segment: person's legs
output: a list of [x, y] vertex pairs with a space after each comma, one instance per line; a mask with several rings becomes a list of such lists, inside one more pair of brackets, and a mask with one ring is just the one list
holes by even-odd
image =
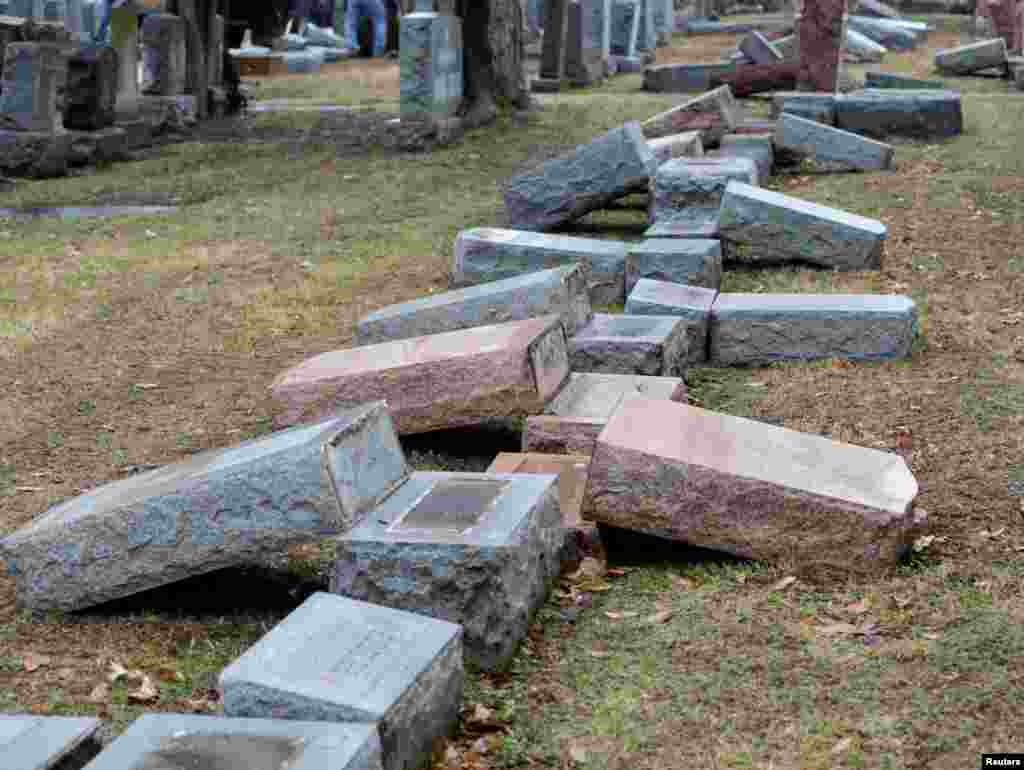
[[384, 56], [386, 52], [387, 28], [387, 14], [382, 0], [365, 0], [367, 7], [366, 9], [372, 20], [374, 28], [374, 48], [373, 55], [376, 57]]
[[360, 0], [348, 0], [345, 21], [345, 38], [347, 42], [347, 47], [354, 51], [358, 51], [359, 47], [358, 31], [360, 15]]
[[99, 43], [104, 43], [108, 42], [110, 25], [112, 10], [112, 0], [99, 0], [98, 4], [101, 12], [100, 24], [96, 34], [95, 41]]

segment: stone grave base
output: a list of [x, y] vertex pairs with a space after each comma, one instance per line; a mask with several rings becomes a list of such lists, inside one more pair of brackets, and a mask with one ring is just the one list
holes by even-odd
[[72, 137], [68, 132], [52, 133], [0, 129], [0, 174], [19, 177], [42, 178], [58, 177], [66, 174], [71, 151]]

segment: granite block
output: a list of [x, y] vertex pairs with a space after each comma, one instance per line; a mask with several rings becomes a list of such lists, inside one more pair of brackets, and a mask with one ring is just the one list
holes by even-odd
[[400, 111], [403, 116], [424, 116], [436, 121], [453, 117], [461, 107], [463, 96], [463, 69], [462, 20], [454, 15], [423, 12], [414, 12], [400, 17]]
[[745, 158], [755, 162], [759, 181], [765, 181], [771, 176], [774, 166], [774, 148], [771, 136], [742, 134], [728, 134], [722, 138], [719, 149], [713, 157], [724, 158]]
[[797, 89], [806, 91], [835, 93], [839, 85], [842, 51], [845, 42], [846, 14], [846, 0], [803, 0], [798, 15], [799, 74], [797, 80]]
[[796, 86], [799, 69], [799, 64], [795, 62], [781, 62], [770, 64], [752, 64], [743, 63], [733, 72], [720, 75], [712, 78], [711, 86], [727, 85], [736, 97], [747, 97], [758, 93], [793, 90]]
[[97, 131], [110, 127], [114, 123], [118, 76], [118, 60], [116, 52], [111, 46], [90, 44], [78, 48], [68, 60], [67, 84], [64, 96], [63, 121], [65, 128], [83, 131]]
[[270, 387], [279, 408], [276, 422], [282, 426], [305, 422], [366, 399], [385, 399], [399, 433], [406, 434], [474, 424], [491, 418], [522, 416], [541, 412], [545, 404], [558, 392], [569, 373], [564, 329], [558, 315], [485, 326], [329, 352], [310, 358], [278, 376]]
[[848, 24], [850, 28], [864, 35], [889, 50], [898, 51], [912, 51], [919, 45], [919, 34], [913, 30], [888, 20], [871, 17], [854, 15], [849, 17]]
[[822, 160], [861, 170], [887, 170], [893, 166], [894, 147], [862, 136], [790, 114], [784, 113], [779, 119], [774, 139], [776, 145], [796, 152], [812, 156], [817, 160]]
[[657, 168], [657, 161], [648, 146], [639, 123], [631, 122], [604, 134], [561, 157], [544, 163], [538, 168], [516, 176], [509, 180], [504, 192], [505, 205], [512, 226], [519, 229], [536, 230], [549, 230], [578, 218], [591, 211], [602, 208], [615, 199], [631, 192], [646, 190], [650, 177]]
[[630, 294], [625, 307], [626, 313], [632, 315], [674, 316], [685, 321], [688, 341], [688, 362], [692, 364], [704, 363], [708, 358], [708, 340], [711, 309], [718, 290], [644, 278], [640, 278], [635, 285]]
[[650, 279], [665, 282], [702, 287], [717, 290], [720, 286], [722, 274], [722, 255], [720, 241], [713, 239], [682, 239], [652, 238], [631, 246], [626, 258], [626, 290], [628, 296], [640, 279]]
[[877, 360], [909, 357], [918, 328], [916, 306], [912, 300], [901, 296], [867, 295], [737, 294], [720, 293], [711, 310], [710, 358], [713, 365], [765, 365], [776, 361], [836, 358], [860, 360]]
[[596, 304], [620, 304], [624, 297], [624, 264], [628, 245], [620, 241], [604, 240], [492, 228], [476, 228], [462, 231], [456, 239], [452, 278], [454, 285], [469, 285], [498, 280], [561, 265], [579, 264], [589, 289], [591, 301]]
[[902, 457], [893, 453], [859, 447], [750, 420], [669, 402], [635, 397], [622, 402], [599, 437], [590, 467], [583, 515], [600, 523], [779, 565], [787, 574], [816, 577], [873, 574], [894, 569], [926, 522], [926, 514], [913, 511], [918, 485]]
[[865, 73], [865, 84], [866, 88], [881, 89], [885, 88], [902, 90], [909, 89], [915, 90], [930, 89], [946, 90], [946, 86], [942, 81], [917, 79], [885, 72], [869, 72]]
[[572, 372], [616, 374], [633, 374], [649, 376], [682, 376], [685, 371], [688, 354], [687, 326], [679, 318], [672, 316], [653, 316], [633, 317], [621, 315], [595, 314], [591, 321], [568, 342], [570, 365]]
[[917, 90], [876, 89], [854, 92], [836, 97], [836, 125], [841, 129], [878, 138], [901, 136], [920, 139], [941, 139], [960, 135], [963, 131], [963, 113], [960, 93], [954, 91], [942, 90]]
[[644, 239], [670, 239], [674, 238], [685, 239], [717, 239], [719, 235], [718, 220], [718, 211], [710, 209], [695, 209], [688, 211], [683, 211], [669, 218], [662, 219], [650, 226], [643, 234]]
[[578, 265], [568, 265], [564, 267], [545, 270], [438, 294], [382, 308], [366, 316], [357, 323], [356, 344], [363, 345], [551, 315], [559, 315], [569, 336], [589, 321], [592, 315], [586, 279]]
[[49, 770], [56, 767], [78, 747], [93, 736], [101, 726], [101, 721], [92, 718], [44, 717], [28, 715], [6, 715], [0, 715], [0, 754], [3, 758], [3, 770]]
[[143, 714], [84, 770], [199, 770], [207, 768], [222, 770], [367, 770], [383, 770], [380, 739], [375, 724], [340, 724], [262, 719], [227, 719], [218, 717], [177, 714]]
[[851, 10], [862, 16], [868, 16], [881, 18], [900, 19], [900, 12], [891, 6], [879, 0], [855, 0], [851, 5]]
[[428, 762], [435, 741], [450, 734], [456, 726], [463, 693], [462, 629], [455, 624], [325, 593], [315, 593], [223, 671], [220, 680], [225, 715], [279, 720], [378, 724], [384, 770], [415, 770]]
[[406, 477], [408, 470], [384, 404], [366, 404], [320, 423], [299, 427], [225, 449], [200, 453], [185, 461], [116, 481], [58, 505], [0, 542], [0, 553], [16, 582], [19, 605], [38, 610], [76, 610], [222, 568], [255, 563], [268, 553], [278, 552], [291, 543], [310, 541], [327, 533], [344, 531]]
[[1006, 41], [1002, 38], [996, 38], [958, 47], [939, 51], [934, 56], [935, 67], [941, 72], [956, 75], [965, 75], [982, 70], [994, 67], [1005, 67], [1007, 59], [1007, 52]]
[[723, 86], [684, 102], [641, 123], [644, 137], [651, 139], [693, 130], [700, 131], [705, 146], [716, 144], [724, 134], [729, 133], [738, 121], [738, 107], [728, 86]]
[[689, 217], [697, 216], [702, 212], [712, 213], [718, 211], [725, 190], [730, 181], [737, 180], [756, 186], [759, 180], [757, 167], [754, 161], [748, 158], [705, 158], [683, 158], [672, 160], [659, 166], [653, 180], [649, 204], [649, 221], [653, 224], [665, 219], [672, 220], [682, 216]]
[[547, 407], [544, 414], [528, 417], [522, 438], [523, 452], [591, 455], [596, 440], [608, 419], [624, 398], [635, 395], [686, 402], [687, 390], [682, 378], [590, 373], [573, 373], [565, 388]]
[[710, 63], [674, 63], [649, 67], [644, 70], [643, 90], [660, 93], [675, 93], [704, 92], [709, 89], [714, 78], [718, 76], [736, 71], [737, 66], [736, 62], [714, 62]]
[[846, 32], [846, 52], [854, 57], [857, 61], [866, 62], [880, 62], [889, 50], [853, 28], [848, 28]]
[[659, 165], [675, 158], [682, 157], [700, 157], [704, 155], [703, 145], [698, 131], [690, 131], [649, 140], [648, 144], [658, 161]]
[[784, 112], [828, 125], [836, 125], [835, 113], [836, 95], [832, 93], [788, 92], [780, 92], [773, 95], [771, 117], [776, 119]]
[[528, 630], [532, 618], [559, 574], [565, 541], [556, 475], [537, 475], [459, 473], [416, 473], [349, 534], [337, 539], [332, 592], [380, 605], [433, 617], [463, 626], [464, 659], [485, 670], [500, 670], [507, 667]]
[[146, 16], [141, 27], [141, 38], [143, 46], [143, 78], [142, 93], [163, 96], [171, 96], [185, 93], [187, 76], [186, 47], [186, 23], [183, 17], [167, 13], [154, 13]]
[[63, 93], [67, 80], [68, 57], [62, 47], [54, 43], [12, 42], [3, 50], [3, 70], [0, 85], [0, 129], [10, 129], [28, 132], [58, 133], [63, 130], [62, 113], [58, 106], [58, 95]]
[[20, 129], [10, 130], [0, 128], [0, 175], [14, 177], [48, 178], [66, 175], [71, 151], [72, 139], [69, 132], [54, 133], [49, 131], [25, 131]]
[[791, 262], [804, 263], [837, 270], [868, 270], [880, 268], [888, 228], [879, 221], [775, 192], [733, 181], [729, 183], [722, 200], [719, 221], [721, 240], [729, 245], [726, 257], [750, 264], [767, 264]]

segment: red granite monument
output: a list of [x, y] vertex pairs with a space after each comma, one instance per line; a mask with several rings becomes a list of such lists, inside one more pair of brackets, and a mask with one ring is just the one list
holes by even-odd
[[845, 31], [846, 0], [804, 0], [799, 22], [800, 69], [797, 81], [799, 91], [833, 92], [837, 90]]

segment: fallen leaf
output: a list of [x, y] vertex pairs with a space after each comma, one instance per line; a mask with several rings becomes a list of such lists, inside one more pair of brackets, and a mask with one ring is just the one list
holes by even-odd
[[605, 574], [609, 577], [623, 577], [627, 574], [628, 570], [621, 568], [611, 568], [606, 570]]
[[694, 582], [690, 579], [676, 574], [671, 574], [670, 577], [671, 581], [677, 585], [687, 590], [693, 590], [695, 586]]
[[157, 676], [160, 681], [171, 683], [181, 683], [185, 681], [185, 677], [177, 670], [171, 666], [161, 666], [157, 672]]
[[604, 613], [607, 618], [614, 620], [622, 620], [637, 617], [639, 613], [631, 611], [619, 612], [605, 611]]
[[141, 678], [141, 685], [135, 690], [129, 691], [128, 696], [129, 700], [142, 703], [152, 702], [158, 698], [159, 692], [156, 686], [148, 676], [144, 675]]
[[859, 601], [846, 606], [844, 610], [852, 614], [863, 614], [869, 610], [869, 603], [866, 596]]
[[491, 736], [483, 736], [473, 743], [473, 751], [477, 752], [478, 754], [485, 755], [491, 751]]
[[50, 713], [51, 709], [50, 704], [42, 703], [34, 704], [30, 707], [31, 713], [39, 715], [44, 715]]
[[853, 741], [852, 737], [846, 737], [835, 744], [830, 753], [834, 756], [844, 753], [849, 749]]
[[913, 551], [919, 553], [925, 550], [936, 540], [936, 536], [932, 535], [926, 535], [916, 538], [913, 544]]
[[34, 653], [29, 653], [24, 656], [23, 661], [24, 670], [27, 672], [33, 672], [41, 667], [49, 665], [52, 661], [50, 657], [43, 655], [38, 655]]
[[110, 696], [110, 687], [105, 683], [100, 681], [87, 696], [87, 700], [93, 703], [99, 703], [106, 702]]
[[662, 610], [646, 618], [644, 622], [650, 625], [662, 624], [668, 622], [674, 615], [674, 610]]
[[592, 557], [587, 557], [582, 560], [578, 569], [568, 577], [570, 580], [577, 581], [600, 578], [605, 575], [607, 569], [605, 563]]
[[481, 704], [476, 704], [464, 720], [467, 728], [474, 731], [494, 730], [503, 729], [505, 725], [496, 715], [493, 710]]
[[594, 649], [590, 651], [590, 655], [595, 658], [602, 659], [606, 658], [611, 657], [612, 653], [609, 651]]
[[771, 591], [783, 591], [795, 583], [798, 579], [794, 576], [787, 576], [772, 586]]
[[577, 588], [581, 591], [596, 593], [606, 592], [611, 590], [611, 585], [605, 581], [595, 580], [588, 580], [579, 583]]
[[137, 389], [144, 390], [154, 389], [160, 387], [158, 383], [137, 383], [133, 386]]
[[845, 635], [852, 635], [858, 632], [858, 628], [850, 623], [840, 622], [823, 626], [819, 626], [816, 630], [821, 634], [826, 636]]
[[115, 661], [111, 661], [109, 664], [110, 672], [107, 677], [109, 682], [114, 683], [123, 677], [127, 677], [130, 673], [123, 666]]
[[74, 669], [66, 667], [58, 669], [56, 673], [59, 678], [63, 680], [67, 680], [72, 678], [76, 673]]
[[903, 609], [910, 605], [912, 601], [912, 597], [908, 595], [893, 595], [891, 598], [894, 606], [898, 609]]
[[187, 699], [185, 702], [186, 706], [194, 713], [203, 713], [212, 712], [217, 710], [217, 706], [215, 703], [205, 699]]

